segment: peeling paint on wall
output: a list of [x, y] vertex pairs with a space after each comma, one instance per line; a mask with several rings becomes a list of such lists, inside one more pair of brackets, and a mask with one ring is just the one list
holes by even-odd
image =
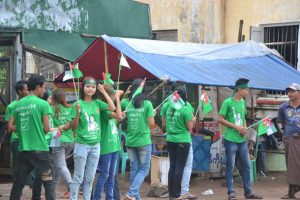
[[87, 1], [77, 0], [23, 0], [15, 1], [9, 0], [5, 0], [0, 3], [0, 26], [9, 27], [15, 27], [34, 28], [48, 30], [56, 30], [71, 31], [78, 31], [88, 29], [88, 16]]

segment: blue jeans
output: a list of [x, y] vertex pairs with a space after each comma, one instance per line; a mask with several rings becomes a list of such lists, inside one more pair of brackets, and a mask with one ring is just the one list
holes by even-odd
[[183, 173], [183, 175], [181, 183], [181, 195], [187, 194], [189, 191], [189, 185], [192, 172], [193, 156], [193, 148], [191, 143], [188, 156]]
[[77, 200], [78, 192], [81, 183], [84, 182], [83, 187], [83, 199], [86, 200], [90, 200], [92, 189], [93, 182], [97, 167], [98, 159], [99, 161], [100, 151], [100, 144], [90, 145], [75, 143], [74, 150], [74, 171], [73, 180], [70, 186], [70, 200]]
[[223, 141], [225, 141], [224, 146], [225, 144], [226, 162], [226, 183], [228, 191], [228, 195], [229, 194], [235, 193], [234, 186], [233, 175], [235, 164], [236, 154], [238, 153], [242, 165], [242, 169], [241, 173], [243, 181], [244, 189], [244, 195], [247, 195], [252, 193], [252, 191], [250, 179], [250, 162], [248, 150], [247, 146], [247, 142], [237, 143], [226, 140]]
[[74, 143], [61, 143], [61, 147], [53, 147], [52, 150], [52, 156], [54, 167], [54, 168], [53, 176], [56, 188], [59, 183], [60, 179], [61, 176], [63, 178], [64, 182], [68, 188], [68, 192], [69, 191], [70, 185], [72, 182], [72, 180], [70, 172], [67, 166], [66, 159], [72, 152], [74, 148]]
[[127, 147], [128, 156], [130, 160], [130, 188], [128, 192], [128, 196], [134, 197], [138, 200], [140, 199], [140, 196], [139, 191], [144, 179], [148, 174], [150, 169], [151, 153], [152, 149], [151, 144], [148, 145], [140, 147]]
[[96, 200], [101, 200], [103, 191], [105, 186], [106, 196], [106, 200], [113, 200], [114, 198], [113, 193], [114, 195], [114, 185], [115, 181], [116, 169], [118, 158], [118, 152], [108, 153], [110, 154], [101, 155], [100, 157], [98, 165], [99, 174], [94, 193], [93, 199]]

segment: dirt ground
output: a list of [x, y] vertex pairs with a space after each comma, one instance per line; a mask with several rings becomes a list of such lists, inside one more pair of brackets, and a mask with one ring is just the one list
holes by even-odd
[[[191, 179], [190, 192], [198, 196], [199, 196], [198, 200], [227, 200], [226, 188], [224, 185], [225, 182], [224, 179], [213, 180], [209, 180], [207, 176], [199, 176]], [[265, 200], [273, 200], [278, 199], [287, 193], [287, 187], [285, 173], [272, 173], [266, 177], [258, 177], [258, 181], [253, 185], [253, 191], [258, 194], [263, 195]], [[5, 200], [9, 199], [9, 195], [12, 183], [6, 179], [0, 179], [0, 194], [2, 194], [1, 200]], [[141, 194], [143, 200], [158, 199], [156, 198], [151, 198], [146, 196], [150, 188], [150, 181], [145, 181], [142, 187]], [[243, 189], [240, 182], [239, 178], [235, 178], [235, 186], [236, 192], [238, 199], [245, 199], [243, 195]], [[122, 197], [124, 197], [129, 186], [128, 178], [124, 181], [120, 181], [120, 185], [119, 185]], [[57, 195], [57, 199], [60, 200], [64, 199], [63, 194], [65, 190], [63, 185], [58, 188]], [[25, 199], [31, 199], [31, 190], [26, 186], [23, 191]], [[210, 189], [213, 191], [213, 195], [203, 195], [202, 192]], [[82, 200], [82, 196], [79, 196], [78, 200]], [[300, 194], [297, 194], [298, 199], [300, 199]]]

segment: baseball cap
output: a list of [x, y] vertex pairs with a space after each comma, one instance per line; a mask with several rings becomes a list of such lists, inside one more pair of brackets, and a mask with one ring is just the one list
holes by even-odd
[[291, 89], [293, 90], [300, 91], [300, 85], [296, 83], [292, 83], [291, 85], [286, 88], [286, 90]]

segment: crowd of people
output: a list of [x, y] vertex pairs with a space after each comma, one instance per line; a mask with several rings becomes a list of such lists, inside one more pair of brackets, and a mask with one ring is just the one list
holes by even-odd
[[[101, 199], [104, 193], [107, 200], [120, 198], [116, 176], [117, 172], [118, 152], [122, 149], [118, 123], [126, 120], [127, 127], [125, 137], [125, 144], [130, 162], [130, 186], [124, 200], [141, 200], [140, 189], [145, 177], [149, 174], [152, 148], [150, 129], [155, 123], [156, 110], [143, 92], [136, 92], [145, 86], [145, 80], [135, 79], [127, 91], [115, 90], [112, 84], [107, 83], [101, 84], [93, 77], [85, 77], [82, 82], [79, 94], [79, 99], [71, 105], [68, 104], [63, 89], [56, 89], [45, 97], [45, 89], [46, 83], [44, 77], [40, 75], [33, 75], [26, 81], [18, 81], [15, 86], [18, 98], [7, 107], [5, 118], [8, 122], [8, 130], [12, 133], [11, 148], [13, 159], [13, 165], [12, 169], [13, 183], [10, 196], [10, 200], [19, 200], [22, 195], [23, 188], [31, 174], [35, 175], [33, 186], [32, 200], [41, 199], [41, 185], [45, 186], [45, 199], [50, 200], [56, 199], [56, 191], [61, 178], [67, 189], [64, 196], [72, 200], [77, 199], [79, 190], [82, 186], [84, 200]], [[187, 100], [186, 87], [179, 85], [171, 89], [179, 94], [184, 103], [180, 108], [176, 108], [169, 102], [164, 103], [161, 109], [162, 124], [167, 134], [166, 140], [170, 164], [168, 179], [168, 199], [193, 199], [198, 197], [189, 192], [189, 184], [192, 168], [193, 154], [191, 132], [195, 122], [194, 109]], [[249, 94], [248, 79], [240, 79], [236, 81], [233, 95], [224, 101], [219, 112], [218, 122], [225, 126], [224, 141], [226, 156], [226, 184], [228, 191], [228, 200], [236, 200], [233, 175], [236, 160], [238, 157], [241, 167], [240, 173], [242, 177], [244, 189], [244, 195], [246, 199], [262, 199], [263, 197], [253, 193], [250, 181], [250, 162], [246, 138], [247, 130], [245, 117], [247, 113], [245, 98]], [[295, 198], [295, 193], [300, 191], [300, 178], [297, 172], [300, 168], [300, 142], [300, 85], [292, 84], [287, 90], [290, 101], [281, 105], [279, 110], [278, 119], [284, 129], [284, 139], [286, 146], [286, 157], [288, 172], [289, 193], [282, 198]], [[67, 166], [66, 159], [73, 153], [74, 171], [72, 176]]]

